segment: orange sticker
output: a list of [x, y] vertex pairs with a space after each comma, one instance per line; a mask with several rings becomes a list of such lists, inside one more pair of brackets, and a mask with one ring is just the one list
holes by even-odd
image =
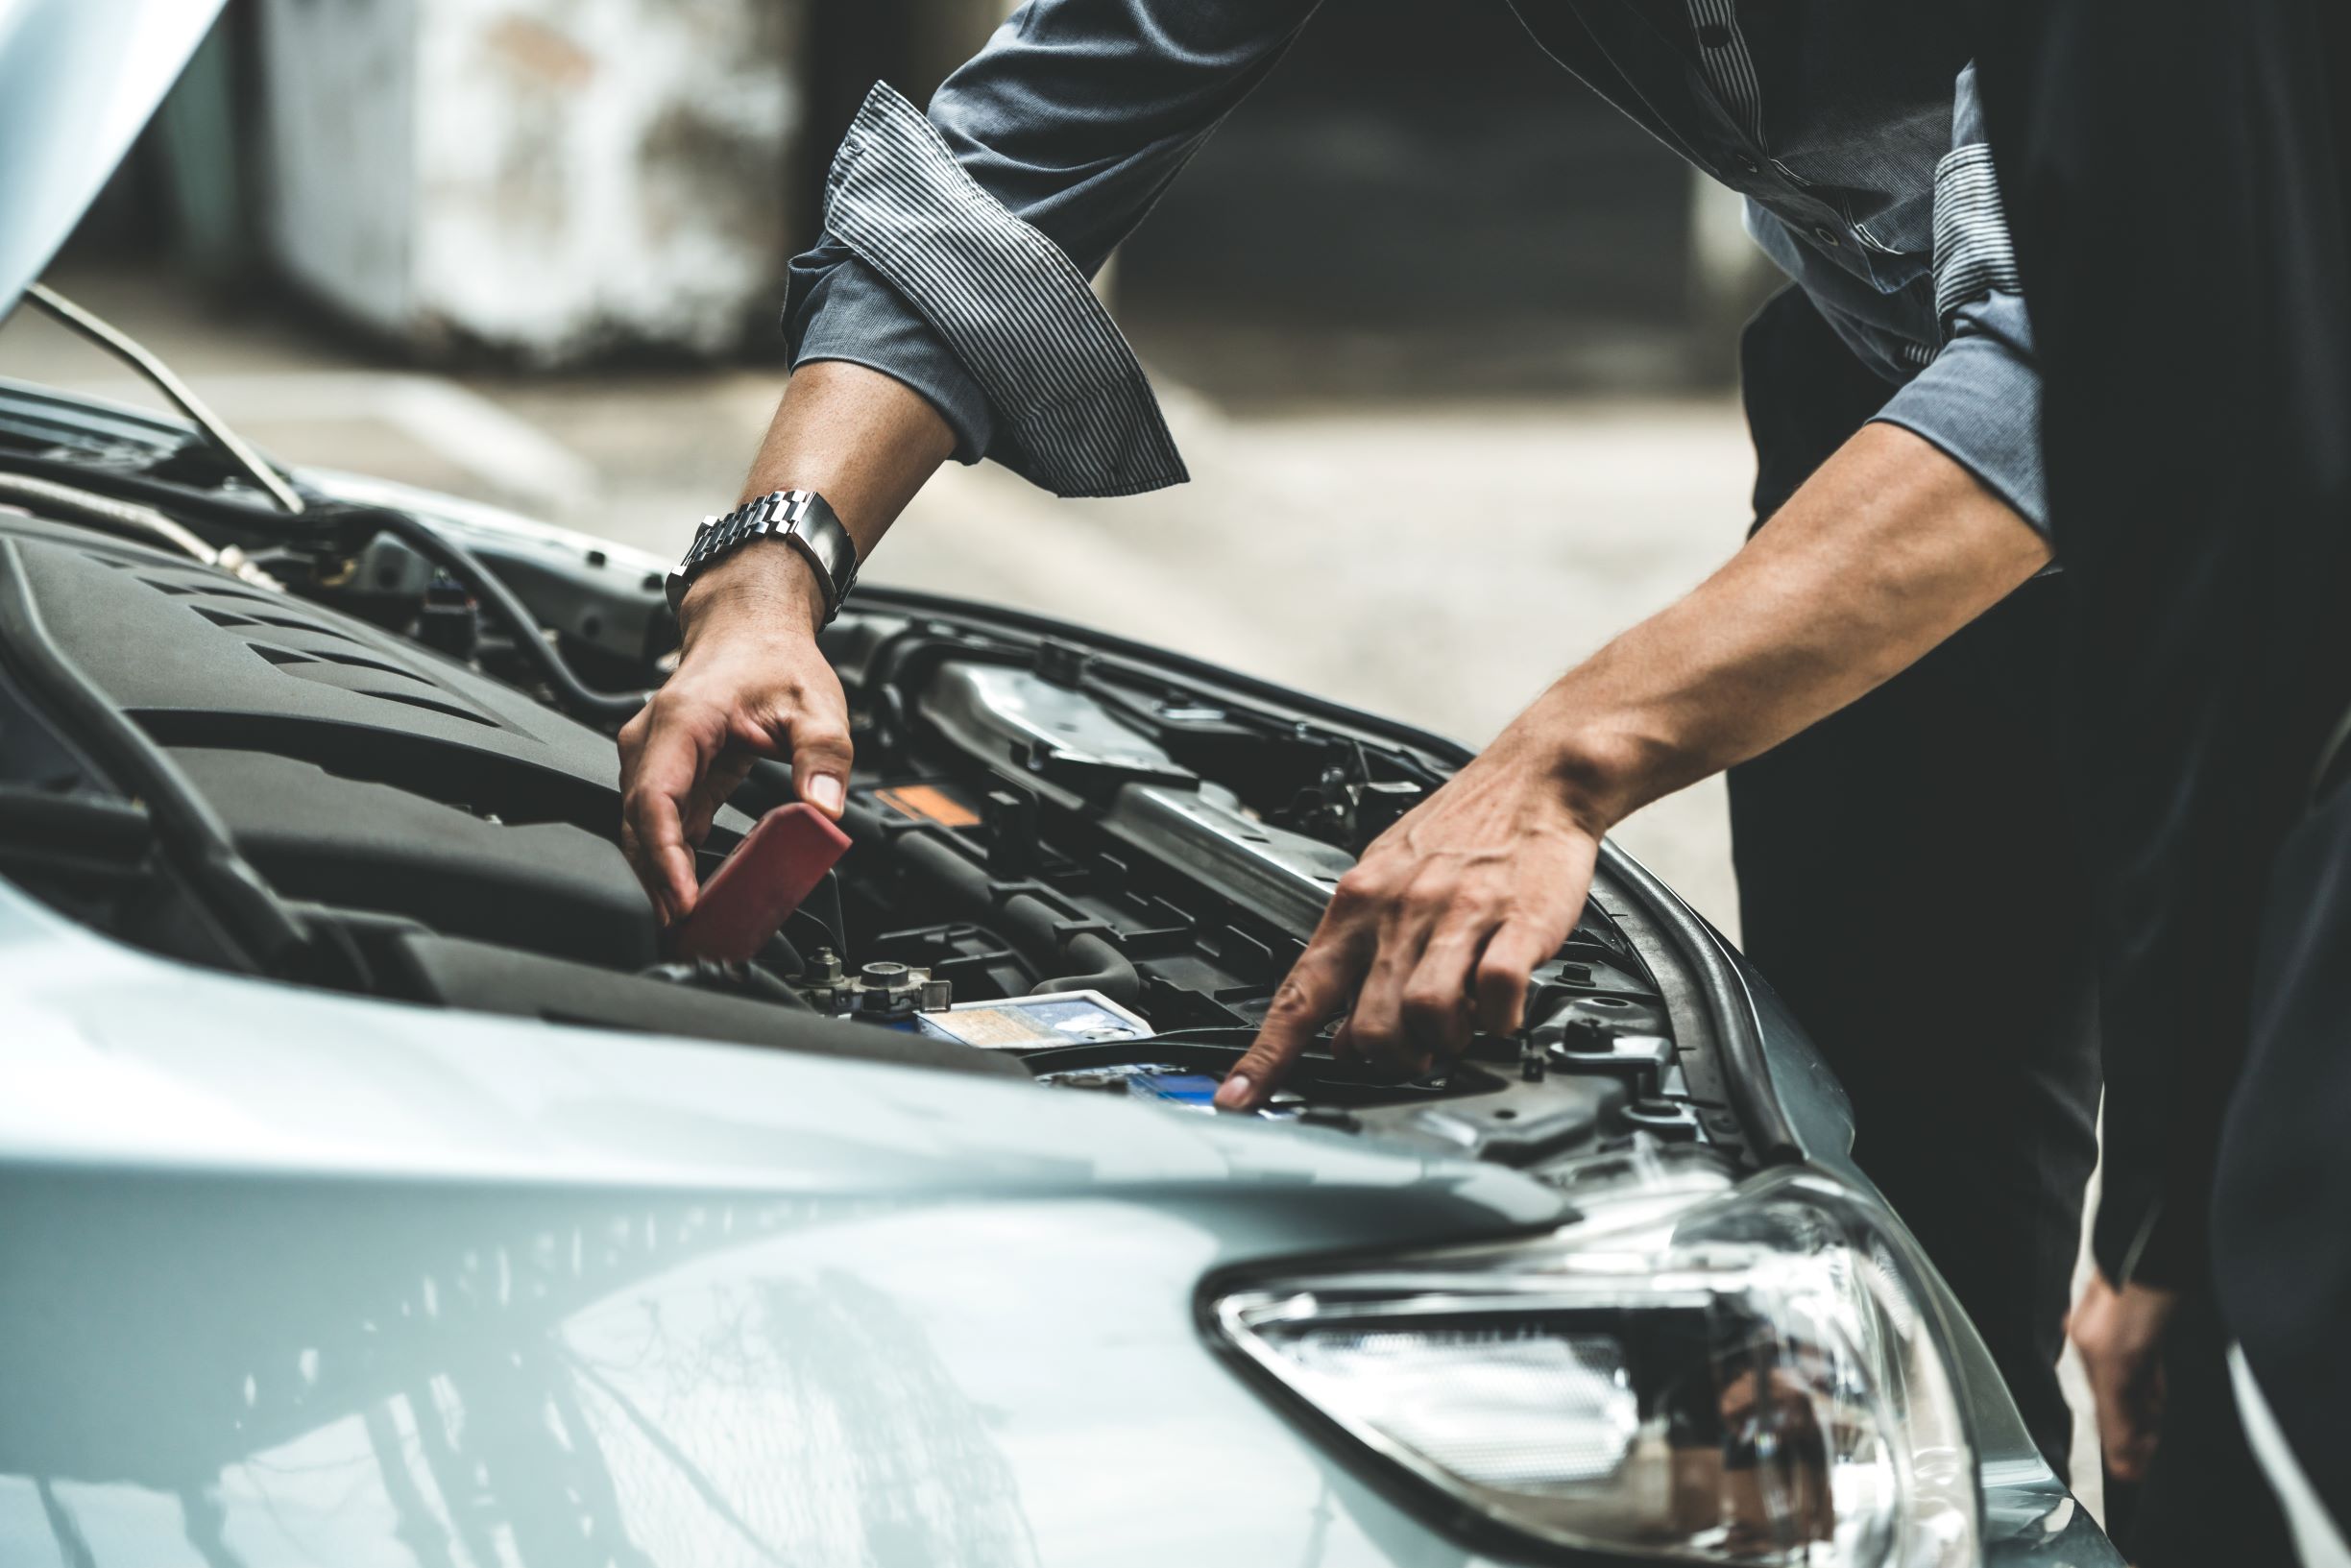
[[902, 814], [954, 828], [964, 828], [980, 825], [981, 817], [965, 804], [941, 788], [927, 784], [878, 789], [875, 798]]

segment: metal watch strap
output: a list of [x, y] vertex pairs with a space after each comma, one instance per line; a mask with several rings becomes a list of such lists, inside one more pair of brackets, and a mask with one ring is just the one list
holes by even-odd
[[829, 623], [838, 613], [855, 583], [858, 567], [855, 544], [830, 505], [816, 492], [787, 489], [760, 496], [728, 514], [704, 520], [680, 566], [667, 579], [667, 597], [674, 615], [691, 585], [711, 564], [760, 539], [779, 539], [797, 550], [814, 568], [826, 599], [825, 622]]

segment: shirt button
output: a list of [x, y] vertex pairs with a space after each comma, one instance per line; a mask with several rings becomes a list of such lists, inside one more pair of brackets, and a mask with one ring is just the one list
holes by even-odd
[[1709, 23], [1700, 26], [1697, 34], [1700, 43], [1710, 50], [1726, 47], [1732, 42], [1732, 32], [1728, 26], [1718, 23]]
[[1742, 153], [1735, 156], [1734, 160], [1739, 168], [1751, 176], [1759, 175], [1761, 167], [1759, 161], [1751, 156]]
[[1812, 231], [1815, 238], [1826, 247], [1832, 249], [1839, 247], [1841, 243], [1841, 236], [1835, 229], [1826, 224], [1816, 226]]

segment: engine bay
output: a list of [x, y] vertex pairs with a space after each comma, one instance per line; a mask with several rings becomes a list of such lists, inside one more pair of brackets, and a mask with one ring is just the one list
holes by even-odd
[[[193, 560], [108, 521], [98, 504], [0, 492], [0, 874], [86, 924], [158, 953], [418, 1004], [1013, 1077], [1201, 1114], [1358, 852], [1459, 764], [1441, 743], [1148, 649], [978, 607], [864, 590], [824, 640], [850, 700], [857, 752], [840, 864], [751, 960], [678, 960], [619, 853], [615, 728], [630, 702], [568, 714], [547, 656], [606, 687], [655, 685], [673, 635], [646, 563], [557, 535], [510, 540], [459, 517], [388, 525], [383, 507], [324, 508], [297, 533], [116, 439], [98, 464], [63, 432], [0, 419], [0, 460], [55, 486], [79, 462], [108, 502], [163, 512], [235, 559]], [[1573, 938], [1536, 977], [1527, 1030], [1415, 1080], [1313, 1051], [1264, 1116], [1530, 1167], [1654, 1139], [1738, 1146], [1743, 1136], [1680, 953], [1640, 898], [1604, 870]], [[788, 770], [763, 761], [714, 824], [700, 866], [705, 880], [763, 812], [791, 799]], [[262, 961], [224, 910], [244, 901], [300, 934], [286, 961]], [[497, 611], [507, 593], [527, 605], [540, 648]], [[480, 551], [446, 555], [421, 525]]]

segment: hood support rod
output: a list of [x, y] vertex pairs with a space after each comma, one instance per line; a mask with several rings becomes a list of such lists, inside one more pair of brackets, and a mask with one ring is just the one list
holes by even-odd
[[213, 413], [160, 358], [107, 322], [42, 284], [36, 282], [27, 288], [25, 298], [62, 326], [133, 367], [199, 428], [231, 463], [269, 495], [283, 512], [300, 515], [306, 506], [284, 477]]

